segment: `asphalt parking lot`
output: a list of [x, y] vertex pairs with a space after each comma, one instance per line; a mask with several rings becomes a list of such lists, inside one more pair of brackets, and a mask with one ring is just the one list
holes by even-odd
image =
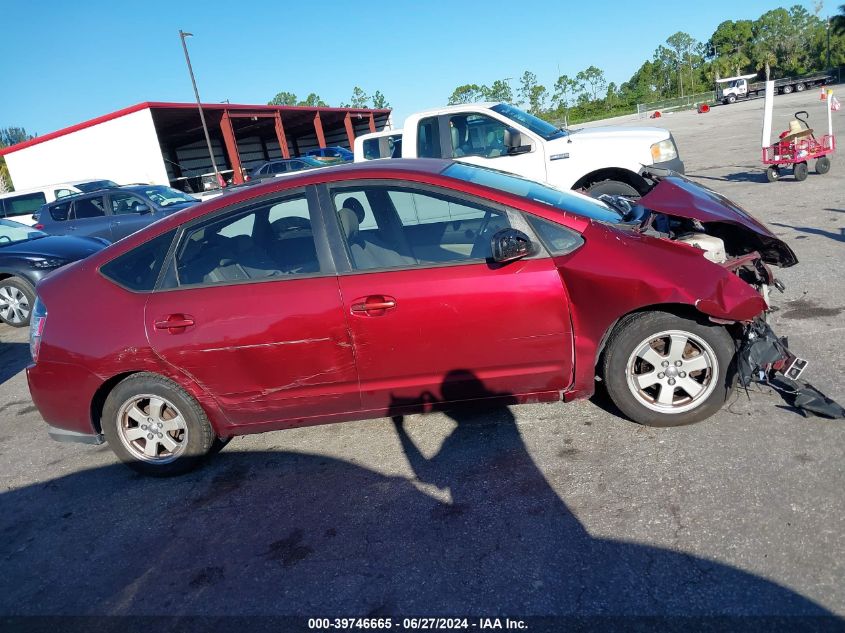
[[[786, 406], [778, 394], [756, 390], [736, 393], [729, 405], [707, 422], [676, 429], [646, 429], [618, 417], [605, 400], [377, 420], [238, 437], [203, 469], [174, 480], [144, 479], [118, 464], [108, 448], [53, 443], [30, 399], [23, 370], [28, 360], [27, 331], [0, 326], [0, 558], [3, 570], [0, 615], [396, 615], [707, 614], [736, 615], [845, 615], [845, 421], [805, 418]], [[787, 292], [774, 295], [773, 328], [811, 363], [804, 377], [832, 397], [845, 403], [845, 163], [839, 151], [828, 174], [767, 184], [759, 154], [763, 100], [713, 108], [709, 114], [681, 113], [635, 123], [668, 127], [676, 137], [689, 176], [731, 198], [764, 221], [796, 251], [801, 263], [779, 273]], [[786, 129], [793, 110], [806, 109], [818, 132], [828, 125], [817, 92], [776, 97], [773, 131]], [[835, 131], [845, 140], [845, 112], [834, 113]]]

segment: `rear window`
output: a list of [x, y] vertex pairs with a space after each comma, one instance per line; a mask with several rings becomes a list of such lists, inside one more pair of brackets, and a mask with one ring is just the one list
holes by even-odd
[[176, 232], [175, 229], [155, 238], [137, 247], [102, 266], [100, 270], [104, 276], [122, 286], [131, 290], [141, 292], [148, 292], [153, 290], [163, 263]]
[[83, 183], [78, 183], [74, 186], [81, 191], [86, 193], [106, 188], [114, 188], [119, 186], [114, 181], [108, 180], [99, 180]]
[[24, 194], [8, 197], [0, 200], [0, 207], [4, 216], [9, 217], [26, 215], [30, 215], [38, 211], [41, 206], [46, 203], [46, 198], [44, 192], [35, 192], [37, 193]]

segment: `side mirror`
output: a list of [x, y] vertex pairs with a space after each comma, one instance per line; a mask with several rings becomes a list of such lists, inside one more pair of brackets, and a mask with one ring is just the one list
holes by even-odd
[[149, 206], [145, 204], [137, 204], [133, 209], [135, 213], [142, 215], [147, 214], [151, 212], [151, 210]]
[[491, 237], [492, 259], [498, 263], [505, 263], [517, 260], [530, 255], [534, 254], [534, 246], [529, 237], [524, 232], [511, 228], [506, 228], [498, 231]]
[[532, 151], [533, 147], [530, 143], [523, 144], [522, 134], [518, 131], [512, 128], [507, 128], [504, 133], [504, 143], [507, 149], [508, 155], [515, 155]]

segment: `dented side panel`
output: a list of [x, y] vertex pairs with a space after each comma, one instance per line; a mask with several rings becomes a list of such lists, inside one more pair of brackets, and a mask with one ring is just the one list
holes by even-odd
[[[150, 345], [166, 362], [181, 369], [213, 396], [221, 409], [234, 426], [280, 422], [295, 424], [310, 417], [359, 411], [361, 407], [352, 345], [342, 312], [336, 277], [324, 277], [188, 289], [150, 295], [146, 308], [145, 323]], [[175, 333], [156, 328], [154, 324], [174, 313], [189, 315], [196, 324]]]
[[598, 347], [606, 333], [622, 315], [641, 309], [662, 304], [681, 304], [697, 310], [703, 314], [726, 320], [748, 320], [764, 311], [767, 307], [764, 299], [755, 289], [721, 266], [705, 259], [702, 251], [688, 246], [635, 233], [624, 233], [606, 225], [593, 224], [584, 232], [585, 244], [575, 252], [555, 259], [570, 297], [576, 350], [575, 382], [567, 399], [589, 396], [593, 390], [595, 363]]

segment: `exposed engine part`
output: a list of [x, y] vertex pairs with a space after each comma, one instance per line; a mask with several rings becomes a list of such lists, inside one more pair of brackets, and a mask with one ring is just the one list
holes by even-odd
[[800, 378], [808, 362], [797, 357], [788, 350], [786, 339], [777, 337], [768, 324], [761, 320], [756, 320], [746, 327], [743, 338], [739, 343], [737, 354], [737, 370], [740, 384], [746, 387], [753, 382], [768, 386], [779, 392], [791, 406], [801, 411], [804, 415], [811, 414], [837, 419], [845, 418], [845, 408], [823, 394], [817, 389]]
[[723, 263], [727, 261], [724, 241], [720, 238], [703, 233], [689, 233], [678, 236], [675, 241], [686, 243], [699, 249], [704, 251], [704, 257], [709, 260], [715, 263]]

